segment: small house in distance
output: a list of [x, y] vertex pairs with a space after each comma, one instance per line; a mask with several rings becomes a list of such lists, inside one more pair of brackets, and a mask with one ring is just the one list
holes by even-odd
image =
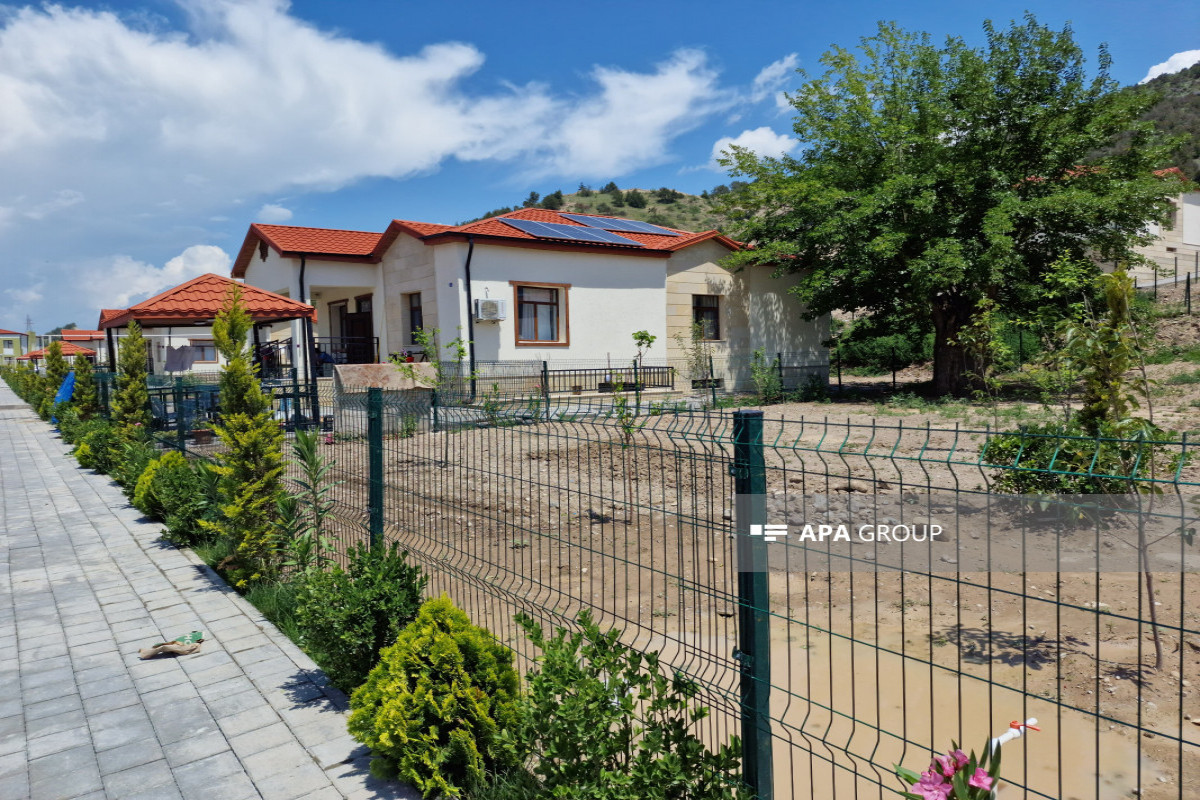
[[[320, 310], [316, 341], [340, 363], [358, 363], [417, 350], [416, 330], [440, 329], [442, 344], [458, 335], [470, 343], [474, 362], [546, 362], [554, 369], [628, 366], [637, 353], [632, 334], [644, 330], [657, 338], [645, 364], [686, 361], [677, 339], [689, 340], [694, 323], [701, 327], [704, 350], [712, 356], [716, 378], [729, 388], [748, 386], [751, 352], [761, 348], [770, 359], [782, 352], [793, 374], [828, 378], [828, 319], [805, 321], [798, 301], [789, 293], [797, 277], [774, 278], [769, 267], [752, 267], [733, 274], [719, 266], [720, 259], [742, 245], [714, 230], [696, 233], [626, 219], [535, 209], [525, 209], [457, 226], [394, 219], [383, 233], [252, 224], [233, 268], [233, 277], [276, 293], [312, 303]], [[289, 337], [282, 329], [271, 336]]]

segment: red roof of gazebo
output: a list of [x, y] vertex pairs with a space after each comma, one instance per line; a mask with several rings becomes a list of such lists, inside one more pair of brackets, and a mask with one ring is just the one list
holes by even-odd
[[[95, 356], [95, 351], [75, 344], [70, 342], [61, 342], [61, 349], [63, 357], [72, 357], [76, 355]], [[32, 351], [26, 354], [17, 357], [17, 360], [23, 360], [44, 359], [48, 353], [49, 347]]]
[[102, 310], [99, 328], [106, 329], [126, 326], [133, 320], [145, 327], [158, 327], [174, 325], [211, 324], [224, 304], [230, 287], [237, 286], [241, 291], [243, 305], [248, 315], [256, 322], [277, 322], [298, 319], [316, 319], [316, 309], [309, 305], [257, 287], [240, 283], [230, 278], [210, 273], [191, 280], [123, 310]]

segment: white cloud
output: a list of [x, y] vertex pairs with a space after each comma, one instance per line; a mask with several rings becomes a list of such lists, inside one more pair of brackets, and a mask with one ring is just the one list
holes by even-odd
[[710, 168], [721, 169], [716, 160], [734, 145], [751, 151], [761, 157], [779, 157], [793, 151], [797, 144], [795, 139], [785, 134], [778, 134], [769, 127], [764, 126], [759, 128], [745, 130], [736, 137], [722, 137], [713, 144]]
[[232, 263], [230, 256], [220, 247], [209, 245], [192, 245], [160, 268], [134, 259], [126, 255], [114, 256], [107, 265], [89, 270], [88, 280], [92, 287], [91, 295], [100, 308], [125, 308], [183, 282], [207, 273], [228, 274]]
[[289, 209], [281, 205], [267, 203], [260, 208], [256, 215], [256, 221], [266, 223], [282, 223], [291, 220], [293, 216], [293, 212]]
[[16, 289], [12, 288], [3, 290], [5, 294], [12, 298], [14, 302], [20, 305], [28, 305], [38, 302], [43, 299], [44, 283], [40, 282], [22, 289]]
[[785, 112], [791, 109], [791, 105], [787, 100], [784, 91], [795, 76], [795, 72], [799, 64], [798, 54], [792, 53], [770, 64], [762, 69], [754, 79], [751, 90], [750, 98], [755, 104], [771, 97], [780, 111]]
[[551, 173], [575, 172], [587, 176], [620, 175], [667, 159], [669, 142], [677, 136], [697, 126], [709, 115], [728, 108], [736, 101], [734, 94], [719, 88], [715, 71], [708, 66], [705, 54], [695, 50], [682, 50], [657, 66], [655, 72], [646, 74], [605, 67], [596, 67], [591, 75], [600, 88], [599, 96], [585, 98], [573, 104], [551, 136], [550, 153], [540, 172]]
[[[449, 160], [510, 162], [519, 171], [587, 179], [613, 178], [671, 160], [674, 139], [712, 118], [776, 91], [795, 61], [790, 55], [765, 68], [750, 87], [722, 86], [717, 71], [701, 51], [680, 49], [646, 71], [594, 66], [585, 89], [569, 94], [538, 83], [511, 85], [498, 78], [467, 83], [484, 65], [485, 55], [471, 44], [445, 41], [403, 54], [309, 24], [291, 14], [285, 0], [186, 0], [187, 30], [171, 30], [163, 20], [54, 4], [6, 7], [0, 16], [0, 229], [7, 257], [0, 265], [0, 286], [45, 279], [47, 286], [68, 286], [84, 270], [97, 270], [116, 294], [94, 298], [81, 287], [71, 294], [81, 318], [103, 302], [111, 306], [179, 281], [148, 263], [197, 241], [215, 241], [205, 227], [258, 210], [260, 220], [289, 213], [270, 199], [333, 190], [367, 177], [406, 178], [433, 172]], [[56, 237], [47, 238], [44, 221], [54, 215]]]
[[1176, 53], [1165, 61], [1151, 67], [1143, 79], [1138, 83], [1145, 83], [1161, 75], [1178, 72], [1200, 62], [1200, 48]]
[[57, 192], [54, 198], [34, 206], [24, 212], [25, 216], [31, 219], [40, 220], [59, 211], [66, 209], [84, 202], [85, 198], [83, 193], [68, 189]]

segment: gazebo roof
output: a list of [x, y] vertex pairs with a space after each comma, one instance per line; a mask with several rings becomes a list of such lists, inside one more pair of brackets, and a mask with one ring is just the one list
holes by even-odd
[[[70, 342], [60, 342], [62, 355], [65, 357], [72, 357], [76, 355], [95, 356], [95, 351]], [[49, 347], [35, 350], [17, 357], [17, 360], [31, 360], [40, 359], [44, 360], [48, 352]]]
[[296, 319], [316, 319], [316, 309], [309, 305], [260, 288], [240, 283], [230, 278], [210, 273], [188, 281], [124, 310], [102, 310], [99, 329], [123, 327], [135, 320], [144, 327], [159, 327], [175, 325], [210, 325], [224, 305], [230, 287], [237, 286], [241, 291], [243, 304], [248, 315], [256, 322], [278, 322]]

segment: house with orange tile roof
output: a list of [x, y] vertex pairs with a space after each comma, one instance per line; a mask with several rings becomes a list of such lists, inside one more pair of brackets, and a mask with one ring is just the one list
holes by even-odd
[[[474, 361], [627, 362], [636, 354], [632, 333], [644, 330], [657, 337], [651, 358], [678, 358], [677, 335], [687, 337], [694, 323], [700, 323], [714, 358], [732, 363], [737, 384], [748, 378], [749, 354], [756, 349], [793, 354], [817, 374], [828, 375], [828, 319], [805, 321], [791, 290], [796, 276], [774, 277], [766, 266], [732, 273], [719, 266], [720, 259], [743, 245], [715, 231], [689, 232], [625, 219], [530, 208], [457, 226], [394, 219], [383, 232], [349, 231], [252, 223], [232, 268], [233, 277], [282, 295], [312, 303], [318, 310], [317, 340], [338, 353], [337, 361], [371, 361], [414, 348], [416, 329], [440, 329], [443, 343], [457, 335], [470, 342]], [[294, 323], [292, 329], [277, 329], [272, 335], [299, 341]]]
[[17, 364], [17, 359], [30, 349], [30, 339], [29, 334], [4, 329], [0, 329], [0, 364], [9, 366]]

